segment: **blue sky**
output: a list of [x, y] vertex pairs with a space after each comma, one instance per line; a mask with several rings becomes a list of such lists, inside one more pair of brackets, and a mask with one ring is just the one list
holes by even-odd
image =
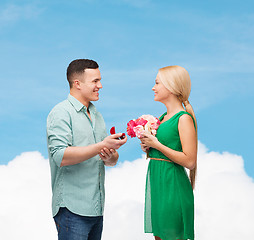
[[[210, 151], [229, 152], [243, 156], [246, 172], [254, 178], [254, 162], [252, 156], [253, 135], [254, 71], [254, 1], [187, 1], [113, 0], [99, 1], [95, 0], [57, 1], [15, 1], [0, 1], [0, 62], [1, 70], [0, 74], [1, 88], [0, 100], [1, 164], [6, 164], [22, 152], [39, 151], [47, 158], [46, 139], [46, 117], [53, 106], [67, 97], [69, 89], [65, 74], [69, 62], [77, 58], [91, 58], [99, 63], [102, 76], [103, 87], [100, 101], [95, 104], [105, 118], [108, 129], [114, 124], [119, 131], [126, 131], [126, 124], [129, 120], [145, 114], [161, 115], [165, 110], [163, 105], [153, 101], [153, 92], [151, 91], [158, 69], [168, 65], [181, 65], [189, 71], [192, 81], [192, 90], [190, 100], [196, 112], [199, 129], [199, 139]], [[137, 159], [142, 154], [136, 139], [129, 139], [128, 143], [120, 150], [120, 161]]]

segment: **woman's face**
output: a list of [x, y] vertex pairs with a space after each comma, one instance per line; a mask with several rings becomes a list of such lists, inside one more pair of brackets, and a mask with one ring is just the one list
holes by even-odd
[[154, 87], [151, 89], [153, 90], [155, 95], [154, 96], [154, 100], [156, 101], [163, 102], [167, 101], [171, 93], [163, 84], [160, 79], [159, 75], [158, 73], [156, 78]]

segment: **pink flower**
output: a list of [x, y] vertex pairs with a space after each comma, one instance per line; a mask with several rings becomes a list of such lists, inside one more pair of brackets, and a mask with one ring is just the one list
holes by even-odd
[[135, 121], [137, 126], [139, 125], [144, 126], [146, 125], [148, 121], [142, 118], [139, 118]]
[[127, 134], [132, 137], [136, 137], [136, 135], [133, 129], [136, 125], [136, 122], [134, 120], [130, 120], [127, 124]]
[[133, 130], [138, 138], [142, 137], [142, 135], [145, 131], [144, 132], [144, 127], [141, 125], [139, 125], [135, 127], [134, 126]]
[[143, 133], [147, 132], [153, 135], [156, 135], [157, 130], [160, 124], [160, 121], [155, 117], [151, 115], [142, 115], [142, 116], [135, 120], [130, 120], [127, 124], [127, 134], [132, 137], [136, 137], [137, 136], [138, 138], [142, 137]]
[[152, 123], [151, 126], [154, 130], [157, 130], [159, 126], [159, 124], [157, 123]]

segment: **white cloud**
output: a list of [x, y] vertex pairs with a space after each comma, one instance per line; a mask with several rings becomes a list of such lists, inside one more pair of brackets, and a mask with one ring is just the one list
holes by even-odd
[[145, 240], [153, 239], [152, 237], [143, 233], [143, 205], [145, 193], [145, 182], [147, 165], [148, 161], [145, 160], [144, 157], [131, 162], [127, 161], [118, 165], [118, 167], [108, 170], [106, 176], [106, 197], [105, 220], [104, 230], [103, 235], [104, 239], [110, 240], [119, 239], [123, 240], [132, 239], [138, 240], [147, 239]]
[[[209, 152], [201, 142], [199, 146], [197, 185], [195, 190], [196, 218], [196, 240], [208, 240], [212, 239], [227, 240], [252, 239], [254, 235], [252, 225], [254, 221], [254, 184], [252, 179], [245, 174], [242, 157], [229, 153]], [[57, 239], [54, 223], [51, 216], [50, 201], [51, 196], [50, 183], [50, 175], [48, 163], [38, 152], [27, 152], [17, 157], [6, 166], [0, 166], [0, 222], [1, 228], [0, 239], [10, 240], [17, 239], [31, 240], [36, 239]], [[124, 239], [153, 240], [152, 234], [143, 234], [143, 209], [146, 171], [148, 162], [143, 157], [132, 162], [126, 161], [113, 168], [108, 168], [106, 175], [106, 202], [103, 239], [105, 240]]]
[[252, 226], [254, 221], [254, 184], [253, 179], [246, 175], [244, 168], [244, 162], [242, 157], [226, 152], [222, 153], [212, 152], [208, 153], [204, 145], [200, 144], [199, 155], [199, 169], [195, 194], [196, 212], [196, 221], [197, 239], [203, 239], [207, 240], [218, 239], [228, 239], [232, 240], [243, 239], [252, 239], [254, 235], [254, 230]]
[[27, 153], [23, 153], [8, 164], [7, 166], [3, 165], [0, 166], [0, 224], [1, 228], [0, 235], [0, 239], [9, 240], [19, 239], [20, 240], [34, 240], [55, 239], [55, 229], [51, 214], [50, 201], [51, 201], [50, 178], [50, 174], [48, 165], [48, 161], [43, 158], [39, 152], [28, 152]]

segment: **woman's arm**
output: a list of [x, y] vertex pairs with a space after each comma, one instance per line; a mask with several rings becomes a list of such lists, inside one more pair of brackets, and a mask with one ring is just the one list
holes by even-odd
[[191, 170], [195, 167], [197, 158], [197, 147], [196, 132], [192, 118], [189, 115], [185, 114], [179, 118], [179, 122], [178, 127], [180, 139], [182, 146], [182, 152], [176, 151], [160, 143], [157, 138], [151, 135], [146, 134], [141, 138], [141, 142], [147, 146], [147, 147], [151, 147], [156, 149], [161, 152], [170, 159], [170, 160]]

